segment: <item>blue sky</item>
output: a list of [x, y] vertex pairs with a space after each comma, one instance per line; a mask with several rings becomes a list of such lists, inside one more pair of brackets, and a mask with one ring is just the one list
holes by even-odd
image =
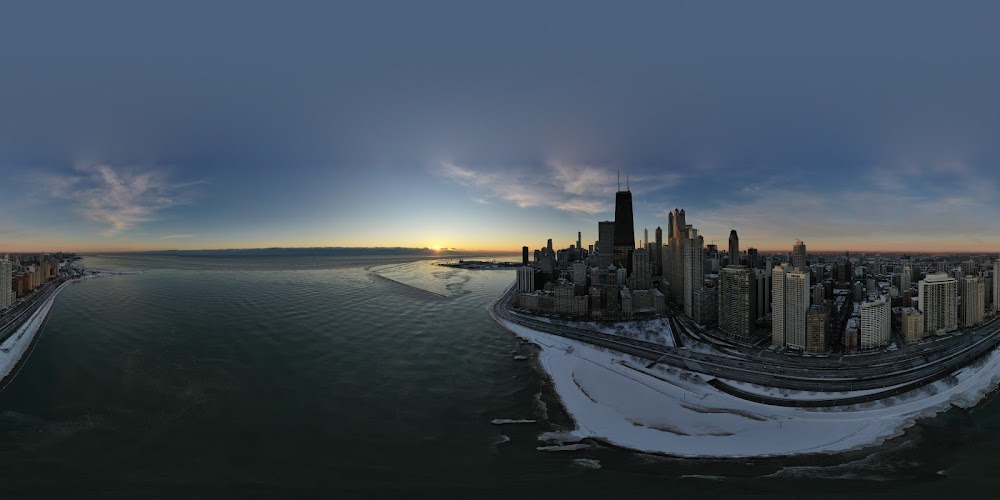
[[995, 252], [1000, 245], [996, 229], [1000, 115], [1000, 2], [526, 2], [44, 2], [0, 2], [0, 211], [0, 250], [90, 250], [283, 246], [438, 246], [505, 250], [541, 246], [548, 236], [567, 246], [581, 229], [588, 243], [596, 238], [597, 221], [612, 218], [616, 172], [628, 173], [635, 200], [636, 233], [665, 224], [666, 211], [682, 206], [709, 241], [725, 242], [731, 227], [738, 229], [743, 246], [785, 250], [799, 237], [813, 249], [968, 250]]

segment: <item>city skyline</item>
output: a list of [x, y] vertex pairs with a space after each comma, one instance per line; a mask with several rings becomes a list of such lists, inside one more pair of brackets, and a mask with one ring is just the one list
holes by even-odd
[[634, 236], [668, 227], [667, 215], [682, 206], [706, 242], [725, 247], [731, 229], [739, 230], [740, 249], [788, 252], [798, 238], [813, 252], [997, 252], [1000, 242], [990, 215], [1000, 210], [1000, 187], [990, 175], [1000, 160], [1000, 147], [989, 133], [999, 128], [1000, 40], [992, 31], [1000, 6], [993, 2], [898, 2], [821, 6], [790, 3], [706, 5], [638, 2], [635, 9], [588, 2], [512, 3], [487, 6], [424, 1], [417, 5], [238, 2], [149, 4], [52, 2], [4, 5], [0, 19], [0, 60], [6, 69], [0, 92], [8, 97], [0, 127], [0, 252], [109, 251], [275, 247], [437, 247], [512, 253], [552, 238], [558, 248], [598, 239], [596, 222], [613, 219], [618, 173], [634, 194]]

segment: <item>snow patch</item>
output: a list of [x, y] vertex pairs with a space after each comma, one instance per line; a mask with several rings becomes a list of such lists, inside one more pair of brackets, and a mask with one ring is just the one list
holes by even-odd
[[974, 406], [1000, 383], [1000, 350], [942, 380], [902, 396], [848, 407], [818, 408], [777, 407], [748, 401], [729, 395], [701, 382], [699, 374], [679, 369], [662, 370], [652, 373], [629, 364], [629, 356], [565, 338], [546, 334], [494, 317], [511, 332], [540, 346], [539, 363], [550, 376], [555, 390], [578, 428], [571, 433], [578, 438], [597, 438], [615, 445], [640, 451], [683, 457], [755, 457], [840, 452], [878, 445], [901, 434], [918, 419], [935, 415], [953, 405], [965, 408]]

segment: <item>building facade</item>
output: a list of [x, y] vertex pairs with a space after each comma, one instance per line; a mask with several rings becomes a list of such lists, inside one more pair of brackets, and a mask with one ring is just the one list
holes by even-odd
[[730, 338], [741, 340], [750, 340], [754, 334], [757, 317], [757, 298], [756, 273], [745, 266], [739, 265], [731, 265], [721, 270], [719, 275], [718, 290], [718, 320], [720, 330]]
[[903, 337], [906, 343], [910, 343], [919, 341], [924, 338], [924, 319], [922, 314], [916, 309], [912, 307], [904, 307], [901, 312], [901, 328]]
[[529, 293], [535, 290], [535, 270], [533, 267], [525, 266], [517, 269], [517, 283], [518, 291], [524, 293]]
[[806, 351], [814, 353], [821, 353], [826, 352], [828, 344], [830, 340], [830, 334], [832, 318], [832, 304], [828, 301], [819, 304], [810, 306], [806, 316], [807, 330]]
[[794, 244], [791, 259], [791, 265], [793, 269], [797, 269], [802, 271], [806, 271], [806, 245], [801, 240], [797, 240]]
[[729, 238], [729, 265], [737, 265], [741, 264], [740, 260], [739, 239], [736, 230], [732, 228]]
[[799, 349], [806, 349], [806, 312], [810, 305], [810, 279], [808, 271], [794, 270], [788, 263], [775, 267], [772, 271], [772, 344], [776, 346], [786, 346]]
[[889, 342], [891, 334], [891, 307], [888, 297], [883, 296], [873, 300], [862, 302], [860, 336], [860, 350], [871, 350], [886, 346]]
[[694, 297], [696, 292], [704, 287], [704, 273], [703, 269], [704, 247], [704, 242], [703, 237], [699, 235], [697, 230], [688, 228], [688, 239], [684, 241], [683, 260], [683, 272], [684, 286], [683, 299], [685, 314], [690, 317], [694, 317], [693, 315]]
[[635, 249], [632, 254], [632, 288], [639, 290], [647, 290], [652, 288], [652, 272], [649, 253], [644, 249]]
[[979, 276], [966, 275], [961, 281], [960, 319], [963, 326], [968, 327], [977, 325], [982, 323], [984, 319], [985, 309], [985, 299], [986, 291], [984, 278]]
[[918, 283], [920, 300], [919, 309], [924, 317], [924, 334], [943, 334], [954, 331], [958, 328], [958, 299], [957, 295], [958, 287], [957, 281], [946, 274], [930, 274]]
[[1000, 312], [1000, 258], [994, 261], [993, 282], [993, 308], [994, 314]]

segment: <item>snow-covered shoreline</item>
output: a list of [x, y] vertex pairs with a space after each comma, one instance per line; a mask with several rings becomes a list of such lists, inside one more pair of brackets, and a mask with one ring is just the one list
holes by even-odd
[[[710, 376], [660, 365], [646, 370], [647, 363], [616, 352], [606, 351], [591, 345], [536, 331], [494, 316], [495, 320], [519, 337], [529, 340], [540, 347], [539, 362], [551, 379], [556, 392], [578, 427], [571, 433], [576, 439], [593, 438], [618, 446], [645, 452], [692, 458], [759, 457], [844, 452], [877, 445], [900, 435], [918, 419], [932, 416], [953, 406], [968, 408], [974, 406], [1000, 384], [1000, 349], [992, 351], [979, 361], [942, 380], [894, 398], [845, 407], [823, 408], [780, 407], [751, 402], [722, 392], [707, 384]], [[808, 399], [806, 392], [790, 396]], [[764, 387], [758, 392], [769, 393]]]
[[18, 367], [23, 357], [42, 327], [57, 296], [72, 281], [67, 281], [59, 286], [35, 311], [30, 318], [0, 345], [0, 380], [7, 384], [11, 381], [7, 378], [12, 376], [12, 372]]

